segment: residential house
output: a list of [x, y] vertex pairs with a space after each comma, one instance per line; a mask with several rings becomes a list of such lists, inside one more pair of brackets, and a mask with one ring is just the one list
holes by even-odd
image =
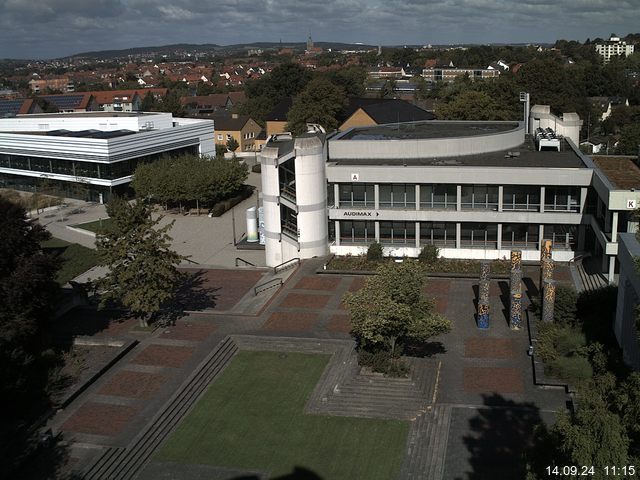
[[142, 97], [135, 90], [119, 90], [115, 91], [105, 91], [91, 92], [93, 95], [101, 110], [111, 112], [129, 112], [141, 110]]
[[456, 78], [467, 75], [472, 79], [482, 79], [495, 78], [500, 75], [500, 69], [492, 68], [457, 68], [450, 64], [449, 66], [433, 67], [423, 69], [422, 75], [425, 80], [431, 82], [438, 82], [442, 81], [447, 82], [453, 82]]
[[288, 122], [287, 115], [293, 103], [293, 97], [286, 97], [273, 107], [273, 108], [269, 114], [265, 117], [266, 123], [266, 135], [268, 137], [276, 133], [284, 133]]
[[605, 64], [610, 63], [611, 57], [624, 55], [625, 57], [634, 54], [634, 44], [628, 44], [620, 39], [620, 37], [615, 34], [611, 34], [610, 39], [600, 44], [596, 44], [595, 48], [597, 53], [602, 56]]
[[56, 107], [60, 113], [77, 113], [95, 111], [101, 110], [93, 95], [89, 92], [78, 92], [76, 93], [72, 93], [52, 95], [39, 95], [38, 98], [42, 99], [51, 105]]
[[39, 113], [43, 111], [33, 97], [27, 99], [12, 99], [0, 100], [0, 118], [26, 114]]
[[434, 114], [403, 100], [395, 99], [363, 98], [349, 98], [347, 107], [344, 115], [346, 118], [338, 128], [339, 131], [344, 131], [353, 127], [361, 127], [385, 124], [412, 122], [436, 119]]
[[256, 151], [255, 140], [262, 130], [261, 126], [247, 115], [232, 114], [233, 115], [212, 115], [205, 117], [214, 120], [215, 136], [215, 141], [216, 145], [222, 145], [226, 147], [229, 140], [234, 139], [237, 141], [239, 146], [237, 150], [239, 152]]
[[74, 85], [68, 76], [54, 76], [56, 77], [41, 78], [39, 77], [31, 79], [28, 83], [32, 91], [37, 94], [43, 92], [48, 89], [53, 91], [72, 92], [74, 91]]

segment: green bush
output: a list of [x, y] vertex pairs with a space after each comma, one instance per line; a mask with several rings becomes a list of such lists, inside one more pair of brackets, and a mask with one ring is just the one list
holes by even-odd
[[591, 365], [587, 358], [580, 356], [573, 356], [569, 357], [559, 357], [548, 364], [547, 369], [548, 373], [554, 376], [570, 381], [582, 381], [591, 378], [593, 374], [593, 370]]
[[389, 351], [381, 350], [370, 351], [365, 349], [358, 350], [358, 365], [370, 368], [373, 372], [385, 374], [392, 377], [404, 377], [408, 376], [410, 369], [409, 365], [403, 358], [393, 358]]
[[433, 245], [426, 245], [422, 248], [418, 257], [418, 261], [425, 264], [430, 265], [436, 263], [439, 257], [439, 248]]
[[383, 249], [382, 245], [378, 242], [374, 242], [369, 245], [367, 252], [367, 260], [372, 261], [379, 261], [383, 260]]
[[222, 203], [218, 203], [211, 209], [211, 213], [213, 217], [218, 217], [225, 213], [226, 210], [224, 205]]
[[568, 356], [583, 352], [587, 344], [585, 335], [581, 332], [575, 329], [569, 328], [563, 328], [559, 330], [554, 342], [555, 349], [559, 356]]
[[572, 288], [563, 284], [559, 284], [556, 289], [556, 296], [554, 304], [554, 321], [563, 325], [576, 325], [577, 321], [577, 306], [578, 296], [576, 291]]

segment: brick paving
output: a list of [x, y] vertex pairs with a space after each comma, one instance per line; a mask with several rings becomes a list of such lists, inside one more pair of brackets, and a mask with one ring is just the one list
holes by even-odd
[[114, 436], [120, 433], [127, 425], [130, 420], [138, 411], [138, 407], [117, 405], [93, 402], [87, 402], [78, 408], [75, 412], [62, 426], [61, 430], [88, 434], [108, 436]]
[[[197, 276], [197, 285], [193, 288], [196, 293], [195, 298], [191, 301], [188, 295], [183, 301], [187, 310], [199, 310], [212, 309], [218, 311], [225, 311], [229, 310], [237, 304], [240, 299], [254, 287], [264, 274], [262, 271], [244, 270], [210, 269], [205, 270], [201, 269], [184, 269], [184, 271], [191, 273]], [[213, 297], [213, 302], [207, 301], [201, 304], [202, 295], [197, 294], [204, 291]]]
[[283, 332], [301, 332], [310, 331], [317, 323], [319, 314], [311, 312], [301, 311], [299, 312], [274, 312], [269, 317], [263, 328], [267, 330]]
[[513, 368], [470, 367], [465, 367], [464, 372], [464, 390], [470, 392], [477, 392], [514, 393], [523, 393], [524, 389], [522, 374], [520, 370]]
[[325, 307], [329, 301], [331, 297], [326, 295], [298, 294], [300, 293], [288, 293], [280, 305], [282, 307], [302, 308], [317, 309], [321, 309]]
[[96, 392], [101, 395], [108, 395], [135, 398], [149, 398], [167, 381], [167, 377], [161, 374], [157, 374], [122, 370], [118, 372], [105, 384]]
[[340, 283], [341, 278], [325, 277], [315, 276], [317, 277], [305, 277], [296, 283], [294, 289], [307, 289], [314, 290], [335, 291]]
[[218, 327], [212, 323], [197, 323], [181, 320], [179, 320], [176, 324], [162, 330], [161, 338], [165, 338], [178, 340], [197, 341], [201, 341], [205, 339], [215, 332]]
[[331, 316], [326, 326], [327, 330], [334, 332], [349, 333], [351, 329], [350, 320], [350, 315], [346, 314], [338, 314]]
[[507, 359], [514, 358], [515, 354], [515, 343], [512, 339], [498, 338], [469, 338], [465, 340], [465, 357], [482, 358]]
[[191, 357], [194, 352], [194, 348], [180, 346], [158, 345], [149, 345], [142, 350], [131, 362], [137, 364], [162, 366], [179, 368]]

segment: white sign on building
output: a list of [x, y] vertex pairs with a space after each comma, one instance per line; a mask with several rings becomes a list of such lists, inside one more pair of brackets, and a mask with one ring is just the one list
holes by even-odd
[[636, 209], [637, 207], [637, 201], [634, 199], [628, 199], [627, 202], [627, 209]]
[[359, 173], [351, 173], [351, 181], [359, 181]]

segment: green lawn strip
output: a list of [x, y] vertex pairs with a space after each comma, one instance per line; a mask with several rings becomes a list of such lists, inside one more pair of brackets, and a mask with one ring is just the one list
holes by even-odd
[[63, 285], [77, 276], [85, 272], [97, 264], [97, 260], [96, 251], [78, 244], [72, 243], [56, 238], [52, 238], [46, 241], [41, 244], [44, 251], [59, 256], [62, 260], [62, 264], [57, 276], [56, 280], [59, 284]]
[[345, 479], [365, 478], [370, 480], [396, 478], [400, 467], [409, 427], [409, 422], [358, 418], [336, 417], [303, 414], [303, 407], [326, 366], [330, 356], [289, 353], [282, 359], [280, 353], [243, 351], [238, 354], [219, 379], [210, 387], [191, 413], [183, 421], [157, 454], [158, 459], [186, 464], [193, 463], [240, 469], [267, 471], [276, 476], [291, 473], [296, 466], [306, 468], [326, 479]]
[[94, 233], [101, 233], [101, 230], [108, 227], [111, 222], [111, 218], [103, 218], [105, 219], [74, 225], [72, 227], [77, 228], [90, 231]]

